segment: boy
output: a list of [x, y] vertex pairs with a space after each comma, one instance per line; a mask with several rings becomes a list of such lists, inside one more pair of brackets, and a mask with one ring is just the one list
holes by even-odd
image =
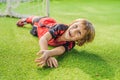
[[[41, 54], [41, 57], [38, 58], [34, 61], [37, 62], [38, 66], [45, 66], [46, 62], [48, 66], [53, 67], [58, 67], [58, 63], [56, 59], [52, 56], [60, 55], [67, 51], [70, 51], [76, 44], [80, 46], [84, 45], [85, 43], [93, 41], [95, 35], [95, 31], [93, 25], [88, 21], [84, 19], [78, 19], [73, 22], [71, 22], [73, 23], [69, 25], [61, 24], [57, 23], [55, 20], [49, 17], [44, 17], [30, 16], [30, 17], [23, 19], [19, 20], [17, 23], [18, 26], [21, 27], [22, 27], [27, 23], [31, 24], [33, 27], [32, 31], [31, 29], [31, 34], [35, 36], [38, 36], [39, 40], [39, 43], [41, 50], [36, 54], [39, 55]], [[56, 47], [50, 50], [48, 50], [48, 45], [54, 46]]]

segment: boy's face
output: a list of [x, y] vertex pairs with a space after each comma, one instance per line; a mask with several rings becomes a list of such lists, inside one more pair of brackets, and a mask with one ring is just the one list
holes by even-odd
[[85, 25], [84, 25], [80, 22], [75, 22], [77, 23], [73, 23], [67, 30], [65, 34], [65, 37], [67, 41], [74, 41], [82, 39], [85, 35], [87, 31], [86, 29], [85, 31]]

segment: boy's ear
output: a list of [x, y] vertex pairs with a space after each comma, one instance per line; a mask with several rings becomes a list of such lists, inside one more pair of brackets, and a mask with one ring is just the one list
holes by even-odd
[[83, 46], [86, 41], [84, 39], [82, 40], [77, 40], [76, 43], [78, 46]]

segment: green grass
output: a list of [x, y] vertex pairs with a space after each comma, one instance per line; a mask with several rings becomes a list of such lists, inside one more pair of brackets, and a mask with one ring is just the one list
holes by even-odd
[[[90, 44], [86, 44], [85, 46], [81, 47], [76, 46], [75, 48], [68, 53], [66, 53], [57, 58], [59, 62], [59, 67], [55, 69], [56, 68], [38, 68], [34, 62], [34, 59], [37, 57], [36, 54], [39, 50], [38, 39], [29, 34], [30, 28], [31, 30], [30, 25], [25, 26], [28, 28], [20, 28], [16, 27], [16, 21], [19, 19], [7, 18], [0, 18], [0, 80], [120, 80], [120, 40], [120, 35], [119, 37], [120, 31], [120, 14], [120, 4], [119, 6], [120, 2], [119, 0], [99, 0], [101, 1], [95, 0], [69, 0], [71, 1], [66, 0], [56, 1], [52, 0], [50, 5], [51, 17], [55, 18], [58, 22], [62, 23], [66, 23], [68, 24], [77, 18], [86, 18], [90, 20], [94, 24], [96, 32], [95, 40]], [[17, 9], [17, 10], [21, 12], [26, 13], [33, 12], [31, 11], [27, 11], [23, 9], [22, 11], [22, 8], [29, 4], [36, 4], [34, 3], [23, 3], [21, 8]], [[3, 7], [4, 6], [0, 4], [0, 8], [1, 6]], [[37, 8], [34, 10], [33, 11], [37, 10]]]

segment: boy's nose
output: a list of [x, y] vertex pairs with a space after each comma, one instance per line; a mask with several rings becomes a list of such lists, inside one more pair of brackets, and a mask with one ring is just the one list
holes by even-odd
[[78, 30], [77, 29], [73, 29], [72, 32], [73, 33], [75, 34]]
[[72, 29], [74, 30], [71, 30], [73, 35], [75, 35], [77, 33], [77, 29]]

